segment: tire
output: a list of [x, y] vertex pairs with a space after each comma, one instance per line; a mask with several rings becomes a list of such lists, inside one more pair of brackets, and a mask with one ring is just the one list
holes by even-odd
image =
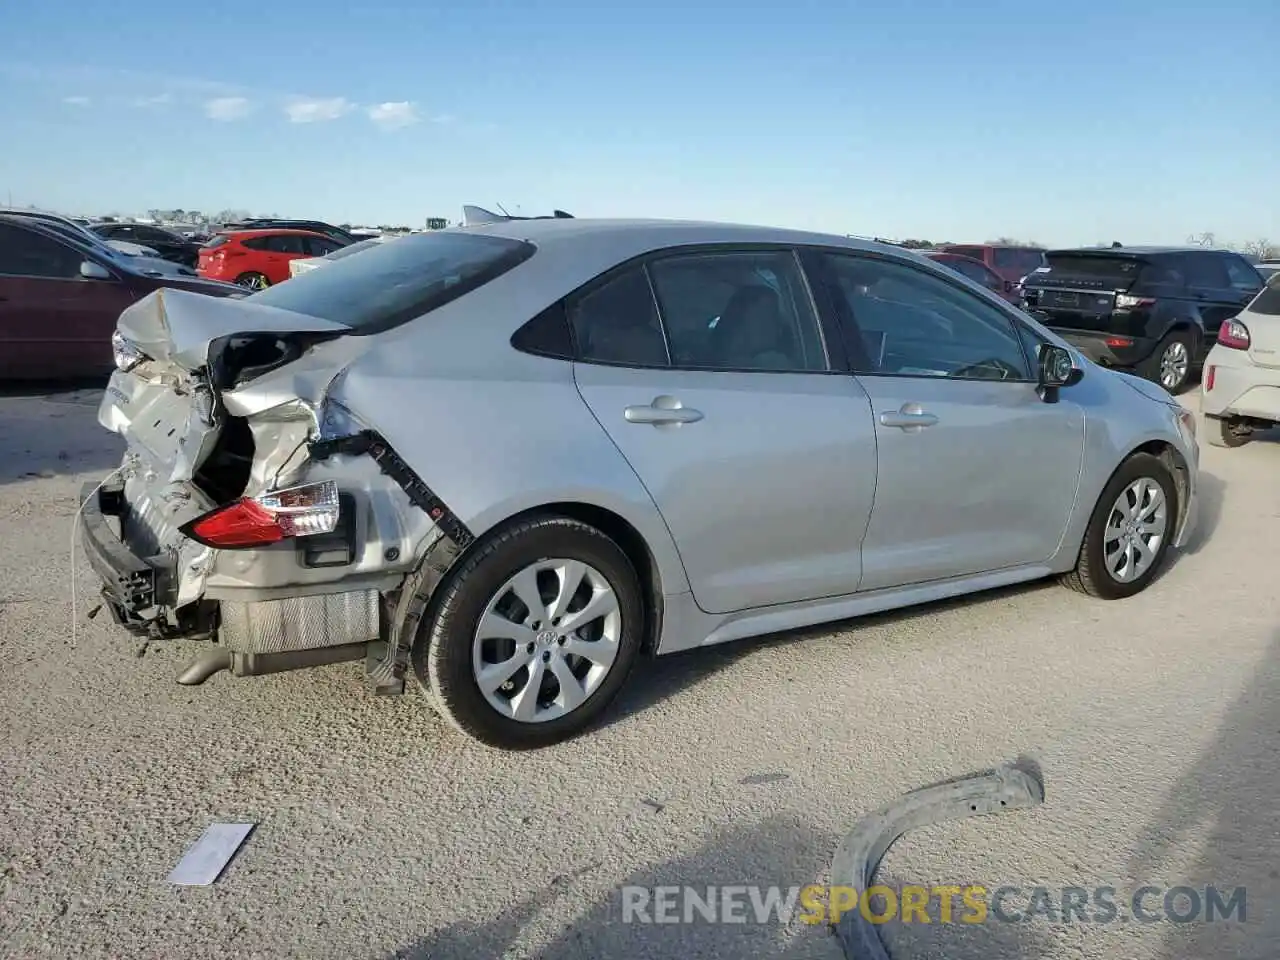
[[[1192, 380], [1192, 369], [1194, 350], [1192, 334], [1186, 330], [1179, 329], [1171, 332], [1162, 339], [1150, 356], [1138, 366], [1138, 372], [1142, 377], [1160, 385], [1172, 395], [1177, 395], [1185, 390]], [[1170, 372], [1177, 374], [1167, 384], [1165, 374], [1166, 358], [1172, 366]], [[1179, 354], [1182, 361], [1180, 365], [1176, 363]]]
[[235, 279], [234, 283], [255, 291], [265, 289], [271, 285], [269, 280], [263, 273], [250, 271], [240, 275]]
[[[411, 651], [414, 675], [443, 717], [461, 731], [489, 745], [508, 750], [536, 749], [566, 740], [586, 730], [610, 704], [624, 684], [641, 649], [646, 613], [640, 581], [625, 552], [602, 532], [586, 524], [556, 515], [523, 520], [492, 534], [474, 547], [454, 573], [442, 583], [433, 614], [424, 621]], [[548, 599], [539, 615], [517, 599], [509, 582], [542, 564], [561, 559], [585, 566], [582, 583], [597, 587], [594, 596], [600, 596], [598, 576], [613, 593], [618, 617], [584, 621], [578, 632], [565, 637], [552, 626]], [[528, 705], [532, 690], [532, 712], [540, 715], [547, 692], [556, 691], [556, 701], [564, 698], [557, 670], [574, 670], [581, 702], [565, 712], [563, 703], [548, 702], [544, 719], [516, 718], [518, 704]], [[489, 695], [480, 689], [479, 672], [482, 666], [517, 662], [525, 664]], [[554, 569], [534, 573], [534, 582], [548, 598], [566, 578]], [[596, 662], [574, 655], [572, 649], [612, 652], [611, 663], [593, 678]], [[478, 626], [487, 612], [489, 620], [510, 629], [481, 642], [477, 637]], [[600, 636], [585, 642], [579, 633], [594, 631], [599, 624]], [[568, 621], [582, 603], [578, 598], [563, 618]], [[504, 613], [489, 612], [496, 603]]]
[[1222, 448], [1238, 448], [1252, 441], [1252, 429], [1240, 427], [1228, 419], [1219, 419], [1214, 421], [1206, 432], [1206, 438], [1211, 445]]
[[[1163, 460], [1146, 453], [1135, 453], [1122, 463], [1104, 489], [1092, 513], [1074, 570], [1062, 577], [1063, 583], [1070, 588], [1093, 597], [1110, 600], [1127, 598], [1144, 590], [1159, 572], [1167, 556], [1170, 543], [1175, 535], [1179, 514], [1178, 491], [1171, 472]], [[1121, 579], [1109, 568], [1105, 551], [1106, 542], [1113, 542], [1114, 531], [1108, 530], [1118, 499], [1142, 480], [1153, 482], [1163, 494], [1165, 507], [1163, 532], [1149, 564], [1130, 580]], [[1122, 527], [1120, 537], [1126, 536]]]

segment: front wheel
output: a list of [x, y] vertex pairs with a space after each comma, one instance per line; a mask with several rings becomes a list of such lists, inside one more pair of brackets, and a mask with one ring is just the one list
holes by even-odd
[[1062, 578], [1066, 585], [1080, 592], [1103, 599], [1123, 599], [1137, 594], [1153, 580], [1163, 563], [1176, 529], [1178, 514], [1177, 489], [1170, 469], [1161, 459], [1145, 453], [1137, 453], [1128, 458], [1115, 473], [1101, 494], [1087, 528], [1075, 569]]
[[266, 290], [270, 285], [269, 279], [263, 274], [259, 272], [247, 272], [237, 277], [234, 282], [238, 285], [254, 291]]
[[424, 625], [413, 647], [414, 674], [445, 718], [462, 731], [490, 745], [505, 749], [526, 749], [547, 746], [578, 734], [599, 716], [621, 689], [641, 648], [645, 616], [643, 591], [629, 558], [610, 538], [591, 526], [564, 517], [548, 516], [523, 521], [487, 537], [443, 585], [434, 617]]

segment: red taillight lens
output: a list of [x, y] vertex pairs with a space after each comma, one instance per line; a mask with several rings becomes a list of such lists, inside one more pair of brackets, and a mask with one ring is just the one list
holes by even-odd
[[1203, 386], [1205, 391], [1212, 391], [1214, 387], [1216, 376], [1216, 367], [1210, 364], [1206, 369], [1203, 381]]
[[274, 514], [253, 500], [245, 499], [220, 508], [196, 521], [189, 529], [188, 535], [207, 545], [220, 548], [231, 548], [253, 546], [277, 542], [285, 538], [285, 532], [278, 523]]
[[1217, 343], [1228, 348], [1245, 350], [1249, 349], [1251, 343], [1249, 331], [1245, 325], [1237, 319], [1231, 319], [1224, 322], [1221, 326], [1218, 334]]
[[182, 528], [183, 534], [205, 545], [221, 549], [232, 549], [266, 545], [293, 537], [301, 537], [332, 532], [336, 528], [340, 510], [338, 489], [335, 481], [323, 481], [264, 494], [256, 498], [244, 498], [216, 509], [198, 518]]
[[1105, 342], [1108, 347], [1121, 348], [1132, 346], [1133, 342], [1131, 339], [1120, 337], [1109, 337]]

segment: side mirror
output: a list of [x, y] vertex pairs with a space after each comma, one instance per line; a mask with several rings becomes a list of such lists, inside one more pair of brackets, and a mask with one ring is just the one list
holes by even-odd
[[1082, 379], [1084, 371], [1076, 365], [1071, 353], [1064, 348], [1051, 344], [1043, 343], [1038, 346], [1038, 387], [1042, 398], [1047, 402], [1057, 402], [1059, 389], [1074, 385]]
[[113, 278], [111, 272], [95, 261], [90, 260], [86, 260], [81, 263], [79, 271], [81, 277], [90, 280], [110, 280]]

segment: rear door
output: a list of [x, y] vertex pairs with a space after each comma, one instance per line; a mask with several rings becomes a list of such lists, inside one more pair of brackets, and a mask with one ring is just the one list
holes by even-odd
[[1204, 329], [1203, 355], [1212, 345], [1223, 322], [1236, 316], [1253, 297], [1260, 284], [1254, 284], [1252, 291], [1237, 288], [1233, 285], [1231, 275], [1227, 268], [1225, 255], [1216, 252], [1206, 251], [1183, 253], [1181, 259], [1189, 294], [1200, 316]]
[[830, 253], [824, 257], [853, 365], [873, 407], [878, 454], [875, 504], [863, 544], [863, 590], [872, 590], [1042, 563], [1057, 550], [1074, 503], [1083, 455], [1084, 415], [1065, 390], [1058, 403], [1046, 403], [1038, 396], [1032, 364], [1014, 318], [1008, 310], [922, 267], [866, 255]]
[[134, 299], [129, 289], [117, 279], [93, 280], [79, 276], [85, 257], [79, 250], [43, 233], [6, 223], [0, 225], [0, 341], [4, 367], [9, 375], [27, 378], [83, 376], [108, 370], [112, 364], [110, 337], [120, 312]]
[[698, 606], [719, 613], [854, 593], [861, 577], [861, 545], [875, 492], [876, 450], [868, 399], [853, 377], [832, 370], [811, 296], [793, 250], [738, 248], [670, 253], [603, 278], [568, 305], [580, 355], [574, 374], [582, 397], [647, 488], [677, 543]]

